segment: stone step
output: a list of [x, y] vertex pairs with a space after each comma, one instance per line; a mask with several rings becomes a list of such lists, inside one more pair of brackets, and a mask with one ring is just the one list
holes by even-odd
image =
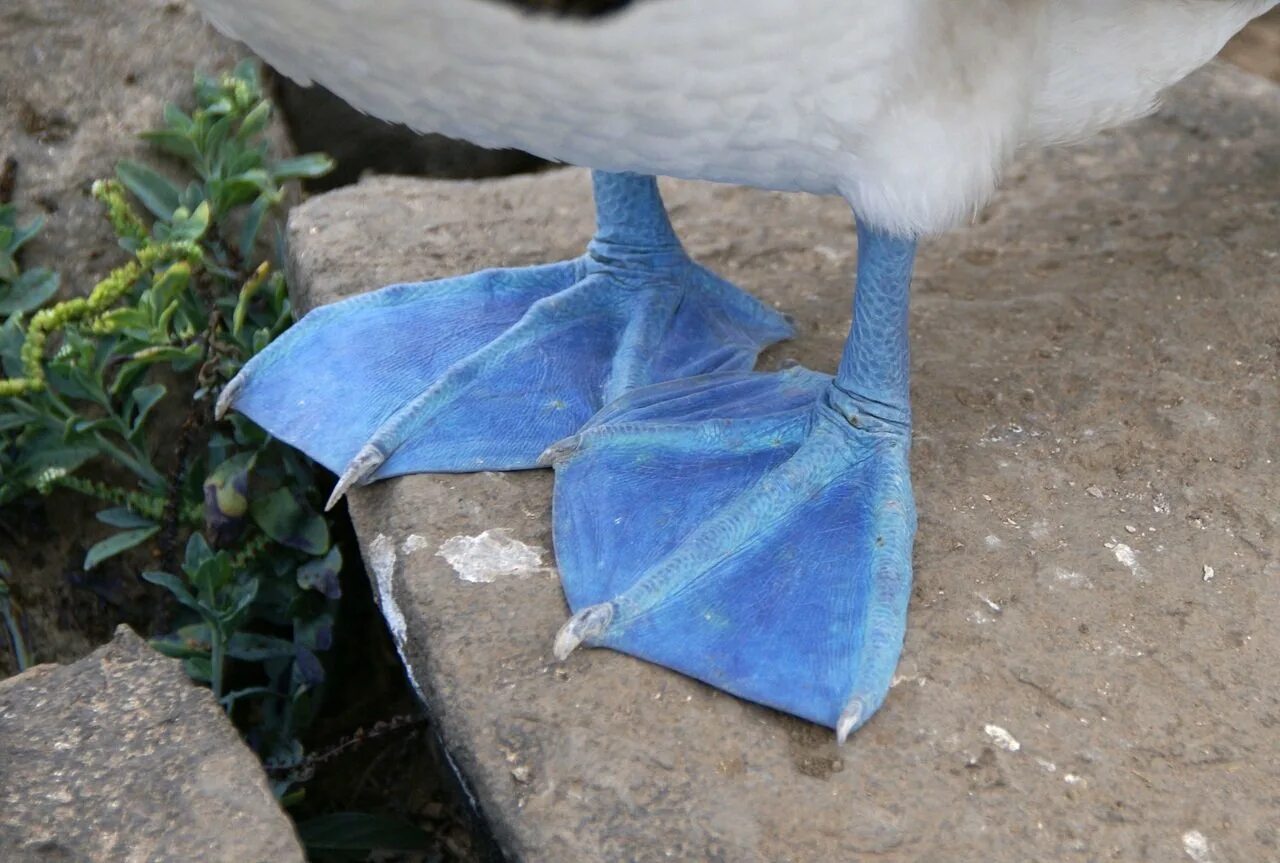
[[191, 683], [178, 660], [164, 658], [124, 625], [112, 641], [71, 666], [39, 665], [0, 684], [0, 858], [8, 863], [67, 861], [90, 863], [190, 861], [214, 863], [303, 863], [305, 858], [290, 821], [276, 803], [256, 756], [248, 749], [209, 690]]
[[[1280, 632], [1272, 622], [1280, 609], [1278, 383], [1280, 316], [1280, 88], [1223, 66], [1186, 81], [1155, 117], [1077, 148], [1027, 156], [1011, 171], [1004, 191], [973, 225], [924, 244], [914, 291], [914, 483], [921, 513], [909, 631], [897, 683], [881, 713], [841, 749], [831, 732], [741, 701], [624, 655], [584, 649], [557, 665], [551, 641], [567, 614], [550, 551], [549, 472], [407, 477], [355, 491], [350, 506], [377, 594], [411, 675], [471, 793], [513, 860], [754, 861], [1120, 859], [1270, 860], [1279, 843], [1273, 793], [1280, 784]], [[576, 169], [479, 183], [376, 179], [312, 200], [293, 212], [290, 235], [294, 282], [303, 308], [389, 283], [575, 256], [593, 229], [587, 174]], [[800, 337], [770, 352], [765, 367], [791, 359], [832, 372], [848, 325], [854, 253], [850, 217], [841, 201], [673, 181], [664, 185], [677, 227], [695, 257], [798, 319]], [[528, 552], [518, 571], [495, 573], [483, 554], [501, 546]]]

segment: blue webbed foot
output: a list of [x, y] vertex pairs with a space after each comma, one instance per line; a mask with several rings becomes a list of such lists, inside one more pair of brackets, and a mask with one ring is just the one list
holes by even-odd
[[823, 375], [799, 368], [774, 374], [719, 373], [630, 392], [547, 454], [555, 469], [555, 548], [564, 588], [574, 615], [557, 637], [556, 652], [562, 658], [579, 643], [610, 647], [669, 667], [746, 699], [774, 707], [836, 729], [842, 739], [878, 709], [888, 690], [904, 633], [915, 519], [908, 467], [908, 425], [877, 419]]
[[689, 259], [670, 227], [652, 178], [597, 173], [594, 180], [600, 227], [586, 254], [570, 261], [534, 267], [490, 270], [440, 281], [392, 286], [314, 310], [245, 367], [220, 398], [219, 410], [233, 407], [340, 475], [334, 501], [351, 485], [407, 473], [533, 468], [547, 445], [575, 432], [604, 405], [635, 387], [714, 371], [751, 368], [760, 349], [792, 333], [784, 317]]
[[556, 638], [555, 653], [562, 659], [579, 644], [606, 646], [661, 664], [740, 696], [835, 728], [840, 741], [869, 718], [886, 697], [902, 645], [911, 580], [911, 553], [916, 521], [908, 464], [910, 437], [907, 324], [908, 294], [915, 243], [859, 224], [859, 263], [852, 329], [835, 378], [800, 368], [777, 373], [723, 372], [636, 389], [602, 411], [575, 435], [551, 448], [546, 457], [556, 470], [553, 538], [565, 593], [574, 613]]

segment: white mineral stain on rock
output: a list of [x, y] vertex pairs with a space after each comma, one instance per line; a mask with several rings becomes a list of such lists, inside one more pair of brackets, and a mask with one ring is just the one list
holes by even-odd
[[1073, 587], [1080, 587], [1091, 588], [1092, 584], [1090, 580], [1081, 573], [1061, 567], [1055, 567], [1054, 572], [1054, 576], [1056, 581], [1064, 583]]
[[1126, 544], [1122, 543], [1116, 543], [1113, 547], [1113, 552], [1116, 558], [1121, 564], [1125, 566], [1136, 576], [1141, 575], [1141, 568], [1137, 561], [1136, 552]]
[[1184, 833], [1182, 837], [1183, 847], [1187, 855], [1197, 863], [1211, 863], [1212, 859], [1209, 852], [1209, 843], [1205, 836], [1197, 830], [1191, 830]]
[[1012, 734], [1002, 727], [992, 724], [988, 724], [983, 727], [985, 732], [992, 740], [996, 746], [1009, 752], [1016, 752], [1020, 750], [1021, 746], [1020, 742], [1013, 737]]
[[895, 688], [901, 684], [906, 683], [914, 683], [921, 687], [927, 686], [928, 678], [922, 676], [908, 676], [894, 675], [890, 684], [890, 688]]
[[401, 553], [408, 556], [429, 546], [429, 542], [423, 536], [415, 534], [410, 534], [404, 541], [401, 546]]
[[[413, 670], [413, 666], [404, 650], [404, 644], [408, 638], [408, 626], [396, 597], [393, 586], [396, 582], [396, 540], [379, 533], [369, 545], [369, 567], [374, 573], [374, 584], [378, 590], [378, 603], [396, 644], [396, 649], [412, 686], [418, 697], [425, 700], [426, 695]], [[411, 541], [422, 537], [411, 534], [401, 546], [403, 552], [407, 554], [415, 550]]]
[[397, 647], [402, 647], [406, 640], [407, 628], [405, 618], [394, 597], [393, 582], [397, 560], [394, 539], [379, 533], [368, 546], [368, 562], [373, 572], [381, 609], [395, 640]]
[[475, 583], [492, 583], [502, 576], [526, 577], [544, 569], [542, 561], [545, 550], [539, 547], [527, 545], [511, 537], [508, 529], [498, 528], [485, 531], [477, 536], [458, 535], [446, 540], [437, 551], [437, 556], [443, 557], [464, 581]]

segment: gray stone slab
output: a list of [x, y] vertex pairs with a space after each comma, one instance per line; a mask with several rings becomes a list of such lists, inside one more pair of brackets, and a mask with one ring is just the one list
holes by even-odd
[[[561, 666], [552, 661], [552, 639], [567, 613], [552, 565], [547, 472], [410, 477], [355, 491], [350, 505], [383, 609], [454, 760], [511, 856], [527, 861], [1112, 860], [1270, 860], [1280, 857], [1280, 632], [1280, 505], [1280, 384], [1280, 88], [1225, 67], [1187, 81], [1154, 118], [1074, 149], [1028, 156], [1011, 171], [1005, 190], [972, 226], [923, 244], [913, 306], [915, 441], [913, 475], [921, 512], [910, 625], [897, 683], [881, 713], [841, 749], [829, 733], [608, 650], [580, 650]], [[480, 184], [379, 179], [309, 201], [291, 216], [292, 267], [304, 307], [393, 282], [574, 256], [593, 228], [587, 174], [571, 170]], [[769, 353], [766, 367], [792, 358], [831, 372], [847, 328], [855, 243], [843, 203], [705, 184], [666, 183], [675, 223], [695, 257], [799, 319], [800, 338]], [[468, 582], [440, 551], [452, 539], [493, 531], [542, 552], [541, 569]]]
[[112, 642], [70, 666], [42, 665], [0, 683], [0, 858], [8, 863], [34, 861], [84, 861], [88, 863], [170, 863], [175, 860], [220, 863], [302, 863], [304, 856], [289, 820], [276, 804], [257, 759], [241, 740], [208, 689], [192, 685], [178, 661], [161, 656], [125, 626], [120, 628]]

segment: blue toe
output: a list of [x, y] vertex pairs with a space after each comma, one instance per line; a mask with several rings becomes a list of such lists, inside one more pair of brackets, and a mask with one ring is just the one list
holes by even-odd
[[564, 587], [572, 610], [607, 607], [608, 626], [586, 640], [656, 662], [741, 696], [833, 727], [852, 714], [852, 728], [864, 722], [885, 698], [901, 646], [910, 581], [910, 556], [915, 520], [907, 463], [908, 429], [857, 414], [827, 377], [802, 368], [774, 374], [724, 373], [637, 390], [610, 407], [556, 450], [555, 543]]
[[[539, 300], [567, 289], [577, 277], [575, 265], [566, 262], [519, 271], [489, 270], [462, 277], [424, 283], [395, 285], [313, 310], [245, 366], [233, 406], [285, 442], [303, 450], [335, 473], [340, 473], [377, 430], [453, 366], [501, 336]], [[571, 421], [561, 425], [567, 435], [576, 428]]]

